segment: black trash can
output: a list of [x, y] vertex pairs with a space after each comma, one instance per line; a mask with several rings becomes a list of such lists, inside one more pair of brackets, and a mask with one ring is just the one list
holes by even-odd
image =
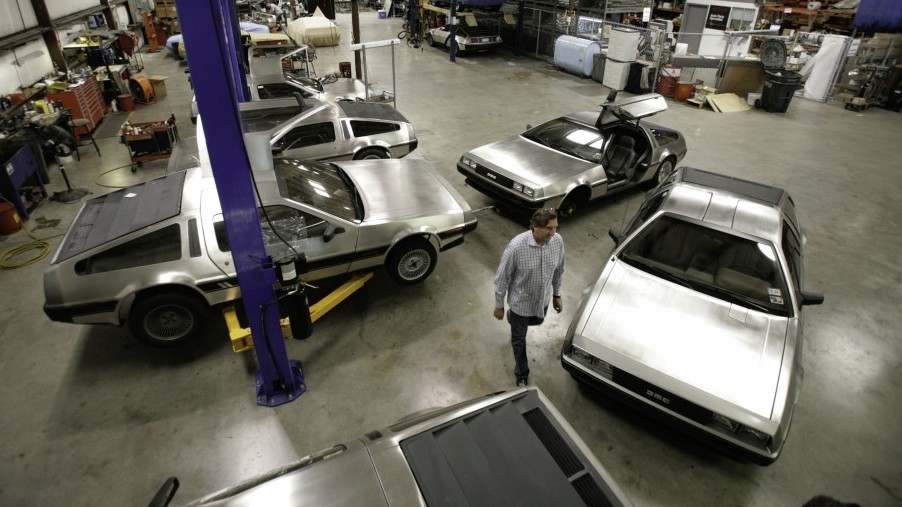
[[783, 70], [773, 71], [767, 70], [765, 73], [765, 81], [761, 101], [761, 107], [768, 112], [785, 113], [795, 92], [799, 88], [801, 81], [801, 76], [798, 72]]

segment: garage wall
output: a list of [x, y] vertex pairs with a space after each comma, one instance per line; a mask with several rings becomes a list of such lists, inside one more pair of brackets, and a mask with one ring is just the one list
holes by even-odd
[[[43, 38], [25, 44], [13, 50], [7, 51], [0, 51], [0, 69], [4, 69], [0, 74], [0, 94], [4, 95], [21, 91], [19, 86], [29, 86], [54, 68]], [[42, 53], [35, 58], [31, 59], [21, 66], [15, 64], [16, 58], [31, 54], [37, 52]]]
[[32, 6], [30, 0], [0, 0], [0, 37], [3, 37], [38, 26], [38, 22]]
[[45, 0], [46, 2], [48, 11], [51, 19], [56, 19], [87, 9], [97, 7], [102, 5], [99, 0]]

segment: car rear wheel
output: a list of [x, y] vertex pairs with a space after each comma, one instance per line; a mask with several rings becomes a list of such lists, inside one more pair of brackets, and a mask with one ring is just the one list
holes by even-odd
[[147, 345], [162, 348], [177, 347], [188, 342], [201, 332], [206, 322], [208, 306], [197, 297], [175, 292], [159, 293], [138, 299], [132, 308], [128, 320], [128, 327], [133, 337]]
[[357, 153], [354, 160], [362, 160], [385, 159], [390, 158], [389, 154], [385, 151], [381, 149], [377, 148], [366, 148]]
[[428, 241], [421, 239], [407, 241], [395, 247], [390, 254], [386, 262], [386, 269], [394, 282], [400, 285], [413, 285], [423, 282], [433, 271], [437, 262], [437, 257], [435, 249]]
[[435, 42], [433, 37], [431, 34], [427, 33], [425, 36], [425, 40], [427, 44], [431, 47], [435, 47]]

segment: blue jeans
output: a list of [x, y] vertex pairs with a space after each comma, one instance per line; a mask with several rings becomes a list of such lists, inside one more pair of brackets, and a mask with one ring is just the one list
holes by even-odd
[[[507, 315], [511, 330], [511, 341], [515, 362], [515, 366], [514, 373], [517, 378], [526, 378], [529, 374], [529, 368], [526, 347], [526, 337], [528, 326], [535, 325], [539, 325], [543, 323], [545, 317], [527, 317], [516, 314], [509, 309]], [[544, 311], [547, 313], [547, 306]]]

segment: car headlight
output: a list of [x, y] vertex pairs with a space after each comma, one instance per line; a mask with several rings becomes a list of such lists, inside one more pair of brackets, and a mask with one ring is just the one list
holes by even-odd
[[609, 363], [592, 355], [586, 351], [575, 346], [571, 346], [571, 356], [578, 362], [588, 367], [604, 377], [610, 379], [612, 378], [613, 366]]
[[477, 163], [471, 159], [465, 156], [461, 157], [461, 163], [466, 166], [471, 168], [474, 169], [477, 167]]
[[712, 420], [714, 424], [731, 433], [736, 433], [740, 427], [739, 423], [736, 422], [723, 415], [715, 413], [712, 413]]
[[741, 426], [739, 432], [740, 436], [752, 441], [760, 446], [767, 446], [770, 440], [770, 436], [764, 433], [751, 428], [745, 426]]
[[535, 192], [534, 189], [533, 189], [529, 187], [523, 186], [522, 192], [529, 197], [533, 197]]
[[513, 188], [514, 190], [522, 192], [523, 190], [523, 185], [519, 183], [514, 182], [513, 184]]

